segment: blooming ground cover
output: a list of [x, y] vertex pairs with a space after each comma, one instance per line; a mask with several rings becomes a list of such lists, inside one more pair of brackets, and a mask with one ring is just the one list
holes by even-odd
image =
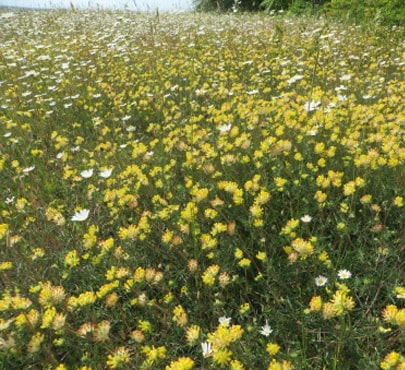
[[0, 365], [8, 369], [302, 369], [405, 369], [404, 346], [405, 162], [405, 42], [395, 29], [374, 30], [343, 26], [322, 20], [267, 17], [257, 15], [141, 14], [122, 11], [17, 11], [0, 13], [0, 288]]

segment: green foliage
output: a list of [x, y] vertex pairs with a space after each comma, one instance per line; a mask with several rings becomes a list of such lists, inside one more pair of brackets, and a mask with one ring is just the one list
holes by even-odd
[[223, 12], [232, 10], [251, 11], [257, 11], [263, 9], [259, 0], [198, 0], [195, 1], [197, 10], [208, 11], [218, 11]]
[[405, 2], [402, 0], [365, 0], [361, 1], [343, 0], [331, 0], [325, 7], [326, 12], [333, 17], [339, 19], [357, 23], [377, 23], [390, 26], [395, 25], [405, 26]]
[[254, 0], [200, 0], [195, 2], [197, 10], [210, 11], [216, 10], [221, 11], [239, 10], [244, 11], [257, 11], [264, 10], [268, 12], [284, 10], [284, 11], [288, 10], [295, 14], [300, 14], [309, 10], [313, 11], [318, 9], [323, 4], [330, 0], [260, 0], [262, 1]]
[[390, 26], [394, 25], [405, 26], [405, 2], [402, 0], [363, 0], [359, 1], [347, 0], [264, 0], [260, 1], [244, 0], [197, 0], [195, 1], [197, 10], [208, 11], [219, 11], [224, 12], [233, 10], [248, 11], [257, 11], [264, 10], [271, 13], [281, 11], [287, 11], [291, 14], [299, 15], [311, 13], [321, 13], [339, 20], [365, 24], [367, 23], [387, 25]]
[[264, 0], [261, 4], [266, 10], [267, 11], [271, 12], [272, 11], [286, 10], [289, 9], [289, 8], [293, 2], [293, 0]]

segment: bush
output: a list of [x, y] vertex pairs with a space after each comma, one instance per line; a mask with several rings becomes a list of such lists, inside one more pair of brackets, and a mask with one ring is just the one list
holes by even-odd
[[361, 2], [349, 0], [331, 0], [331, 3], [326, 4], [325, 8], [329, 14], [333, 17], [347, 20], [351, 22], [362, 23], [366, 23], [372, 20], [380, 24], [392, 26], [393, 25], [405, 25], [405, 3], [401, 0], [378, 0], [374, 1], [370, 0], [366, 0]]

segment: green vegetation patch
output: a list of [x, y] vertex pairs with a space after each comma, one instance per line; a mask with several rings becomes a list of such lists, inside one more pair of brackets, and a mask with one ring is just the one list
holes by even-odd
[[158, 15], [113, 11], [29, 11], [0, 12], [0, 367], [6, 369], [308, 369], [404, 369], [405, 286], [404, 279], [405, 231], [405, 120], [404, 41], [394, 29], [364, 29], [311, 19], [272, 18], [259, 15], [164, 14]]

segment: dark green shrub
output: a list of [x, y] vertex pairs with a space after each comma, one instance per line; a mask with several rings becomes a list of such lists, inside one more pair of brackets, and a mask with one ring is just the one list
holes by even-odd
[[387, 25], [405, 25], [405, 2], [402, 0], [364, 0], [360, 1], [344, 0], [331, 0], [324, 8], [332, 17], [358, 23], [367, 23], [371, 21], [374, 21], [380, 24]]

